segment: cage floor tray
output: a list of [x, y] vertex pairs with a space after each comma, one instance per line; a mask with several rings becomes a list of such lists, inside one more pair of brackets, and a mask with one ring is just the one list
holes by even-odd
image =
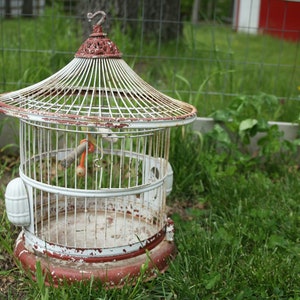
[[83, 248], [105, 248], [116, 247], [124, 245], [128, 245], [142, 241], [154, 235], [159, 229], [156, 224], [147, 223], [144, 218], [128, 214], [113, 212], [98, 212], [83, 212], [71, 213], [69, 212], [65, 215], [60, 214], [54, 218], [41, 222], [39, 228], [39, 234], [42, 239], [49, 242], [70, 247]]

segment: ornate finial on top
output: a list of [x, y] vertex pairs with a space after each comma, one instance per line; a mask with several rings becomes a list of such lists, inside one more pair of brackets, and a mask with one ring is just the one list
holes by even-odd
[[88, 39], [82, 44], [76, 53], [74, 57], [89, 58], [97, 58], [102, 57], [121, 58], [122, 55], [114, 43], [108, 38], [107, 38], [105, 33], [103, 33], [101, 24], [103, 24], [106, 19], [106, 13], [102, 11], [98, 11], [94, 13], [88, 12], [87, 16], [89, 23], [96, 16], [100, 14], [102, 15], [101, 19], [93, 27], [93, 31], [90, 35]]

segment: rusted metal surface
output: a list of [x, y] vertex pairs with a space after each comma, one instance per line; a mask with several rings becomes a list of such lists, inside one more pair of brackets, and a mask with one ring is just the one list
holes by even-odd
[[93, 33], [89, 37], [80, 47], [76, 53], [74, 57], [83, 58], [121, 58], [122, 54], [114, 43], [110, 39], [106, 37], [106, 34], [102, 32], [102, 27], [96, 24], [93, 28]]
[[87, 281], [92, 279], [101, 281], [103, 285], [109, 288], [118, 287], [122, 287], [128, 279], [136, 279], [140, 276], [141, 268], [145, 268], [146, 273], [149, 279], [157, 276], [157, 271], [164, 272], [168, 267], [169, 263], [174, 257], [176, 253], [176, 249], [173, 242], [161, 241], [158, 245], [148, 252], [134, 257], [122, 260], [107, 262], [90, 263], [82, 261], [64, 260], [50, 257], [46, 254], [38, 256], [28, 250], [25, 246], [22, 232], [18, 238], [14, 252], [16, 257], [21, 263], [24, 269], [32, 274], [32, 276], [35, 280], [37, 262], [39, 262], [42, 269], [43, 274], [45, 274], [45, 282], [54, 284], [57, 286], [66, 282], [71, 283], [75, 281]]
[[[24, 230], [23, 239], [27, 249], [39, 256], [44, 255], [55, 258], [64, 260], [81, 261], [92, 263], [116, 261], [126, 259], [140, 255], [154, 248], [165, 239], [166, 241], [166, 234], [167, 226], [150, 237], [144, 240], [137, 241], [133, 243], [128, 242], [121, 246], [112, 246], [104, 248], [80, 247], [81, 246], [74, 247], [70, 247], [55, 243], [50, 243], [40, 239], [28, 231]], [[149, 227], [150, 232], [155, 230], [149, 226]], [[126, 235], [123, 239], [129, 238]], [[169, 240], [167, 241], [171, 242], [174, 240]], [[105, 234], [104, 230], [102, 234]]]
[[5, 114], [24, 119], [52, 123], [86, 125], [112, 127], [116, 128], [126, 126], [140, 128], [176, 126], [192, 122], [196, 117], [196, 109], [191, 105], [174, 99], [161, 93], [142, 80], [122, 59], [100, 58], [74, 58], [67, 66], [50, 77], [41, 82], [18, 91], [0, 95], [0, 110]]
[[89, 58], [97, 58], [101, 57], [110, 58], [121, 58], [121, 53], [115, 44], [111, 40], [107, 38], [105, 33], [103, 32], [101, 24], [105, 21], [106, 15], [104, 11], [99, 11], [93, 14], [91, 13], [87, 13], [87, 17], [90, 22], [94, 18], [99, 15], [102, 15], [101, 19], [97, 23], [97, 24], [93, 26], [93, 31], [90, 35], [88, 39], [83, 43], [76, 53], [74, 57]]

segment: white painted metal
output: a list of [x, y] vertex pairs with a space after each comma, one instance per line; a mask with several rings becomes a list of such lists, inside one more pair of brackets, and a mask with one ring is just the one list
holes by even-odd
[[25, 186], [21, 178], [19, 177], [12, 180], [8, 185], [6, 189], [5, 196], [6, 211], [8, 218], [10, 222], [17, 226], [29, 226], [31, 222], [30, 213], [28, 194]]
[[192, 122], [196, 117], [196, 110], [190, 105], [167, 96], [156, 90], [140, 78], [127, 64], [123, 59], [94, 59], [74, 58], [67, 66], [48, 78], [36, 84], [18, 91], [0, 95], [1, 108], [5, 114], [19, 117], [28, 120], [48, 123], [73, 124], [80, 124], [85, 126], [110, 127], [150, 128], [183, 125]]

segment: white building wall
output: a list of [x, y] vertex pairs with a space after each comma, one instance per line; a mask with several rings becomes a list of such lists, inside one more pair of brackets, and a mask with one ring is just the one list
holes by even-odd
[[233, 25], [235, 30], [239, 32], [244, 32], [248, 33], [255, 34], [258, 32], [259, 27], [259, 23], [260, 7], [261, 1], [259, 0], [236, 0], [234, 4], [234, 23]]

